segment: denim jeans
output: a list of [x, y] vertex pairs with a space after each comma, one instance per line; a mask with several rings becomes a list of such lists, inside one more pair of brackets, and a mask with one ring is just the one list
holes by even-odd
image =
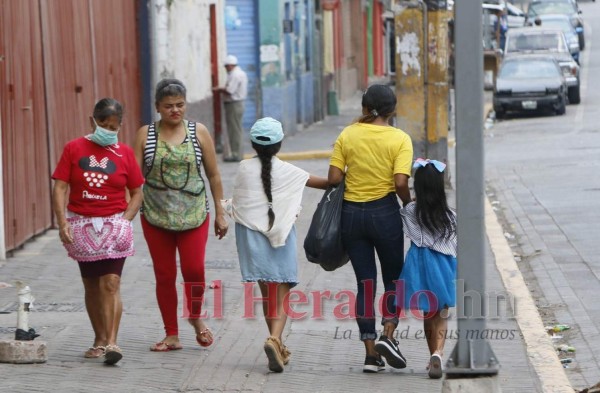
[[356, 202], [344, 201], [342, 212], [342, 237], [344, 245], [348, 253], [356, 276], [358, 289], [355, 309], [361, 340], [376, 339], [375, 320], [376, 309], [374, 303], [377, 287], [377, 270], [375, 258], [375, 251], [379, 259], [386, 293], [383, 305], [383, 314], [382, 325], [386, 322], [398, 323], [398, 311], [395, 305], [395, 283], [399, 278], [404, 262], [404, 243], [402, 221], [400, 214], [400, 206], [395, 194], [391, 193], [380, 199], [369, 202]]

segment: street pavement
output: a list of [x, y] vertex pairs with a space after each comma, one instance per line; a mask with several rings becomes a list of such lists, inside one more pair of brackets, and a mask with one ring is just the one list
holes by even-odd
[[594, 2], [580, 2], [586, 28], [586, 49], [582, 52], [581, 71], [582, 102], [578, 105], [568, 105], [566, 116], [518, 116], [497, 123], [493, 128], [486, 131], [486, 175], [488, 190], [493, 195], [496, 211], [503, 222], [513, 250], [518, 257], [520, 268], [533, 294], [545, 324], [568, 324], [572, 329], [557, 334], [563, 338], [554, 340], [557, 345], [564, 344], [574, 347], [577, 352], [564, 355], [573, 359], [565, 371], [573, 387], [580, 389], [600, 383], [600, 304], [597, 297], [600, 292], [600, 257], [598, 251], [600, 212], [598, 201], [600, 194], [600, 135], [598, 127], [598, 117], [600, 110], [600, 93], [597, 88], [600, 69], [600, 56], [596, 50], [600, 28], [600, 12]]
[[[255, 303], [246, 301], [239, 271], [233, 229], [223, 241], [211, 236], [208, 243], [206, 261], [207, 283], [218, 281], [221, 288], [207, 289], [205, 309], [208, 313], [208, 324], [215, 334], [215, 343], [207, 349], [197, 346], [192, 328], [181, 318], [180, 333], [183, 350], [165, 353], [150, 353], [149, 346], [163, 337], [163, 329], [154, 294], [154, 278], [148, 251], [137, 218], [135, 222], [136, 255], [127, 259], [122, 279], [123, 316], [118, 338], [125, 357], [117, 366], [104, 366], [100, 360], [83, 359], [83, 352], [92, 344], [93, 334], [84, 306], [82, 285], [77, 265], [67, 257], [55, 230], [51, 230], [29, 242], [0, 265], [0, 282], [26, 281], [37, 298], [29, 322], [48, 344], [49, 358], [47, 364], [31, 365], [0, 364], [0, 392], [101, 392], [182, 392], [199, 391], [234, 392], [245, 391], [268, 392], [441, 392], [442, 380], [429, 380], [425, 369], [428, 359], [427, 345], [422, 332], [422, 322], [412, 317], [400, 320], [400, 349], [409, 361], [405, 370], [388, 369], [378, 374], [362, 373], [364, 353], [355, 320], [334, 318], [334, 309], [347, 313], [345, 290], [355, 292], [355, 277], [349, 264], [332, 273], [306, 261], [302, 246], [313, 212], [322, 192], [306, 188], [303, 201], [304, 208], [297, 221], [299, 272], [301, 282], [297, 288], [309, 297], [309, 304], [297, 304], [294, 309], [307, 312], [307, 316], [290, 321], [285, 332], [285, 342], [292, 352], [292, 359], [282, 374], [269, 373], [262, 346], [268, 334], [260, 309]], [[530, 363], [526, 347], [510, 305], [501, 304], [499, 316], [487, 318], [487, 328], [494, 332], [489, 341], [501, 367], [498, 378], [503, 392], [540, 392], [538, 377]], [[360, 113], [360, 95], [340, 104], [340, 115], [330, 117], [284, 139], [282, 154], [288, 153], [330, 149], [340, 131]], [[12, 339], [16, 324], [16, 288], [0, 288], [0, 339]], [[486, 247], [486, 282], [488, 290], [499, 293], [504, 291], [490, 248]], [[329, 162], [323, 157], [293, 163], [316, 175], [326, 176]], [[237, 163], [220, 163], [226, 197], [230, 196]], [[323, 301], [322, 318], [315, 304], [316, 292], [330, 291], [332, 297]], [[446, 357], [451, 353], [456, 341], [451, 337], [446, 344]], [[454, 311], [448, 327], [455, 338], [456, 320]], [[454, 192], [450, 191], [451, 205], [455, 205]], [[451, 167], [454, 154], [450, 148]]]

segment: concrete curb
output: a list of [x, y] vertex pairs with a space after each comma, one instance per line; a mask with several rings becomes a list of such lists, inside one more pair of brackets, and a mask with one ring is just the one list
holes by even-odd
[[510, 247], [504, 236], [504, 232], [493, 210], [488, 198], [485, 197], [485, 223], [486, 231], [494, 257], [495, 263], [503, 282], [505, 288], [518, 303], [518, 309], [513, 311], [526, 345], [526, 350], [531, 364], [537, 375], [543, 392], [566, 393], [573, 393], [574, 391], [561, 364], [550, 338], [546, 332], [540, 315], [529, 290], [517, 265]]
[[484, 112], [483, 110], [484, 116], [484, 122], [487, 117], [488, 117], [490, 113], [493, 109], [493, 104], [488, 102], [484, 104]]
[[[488, 118], [490, 114], [493, 110], [493, 104], [488, 102], [486, 102], [485, 104], [484, 102], [483, 116], [484, 123], [487, 118]], [[448, 147], [452, 148], [456, 146], [456, 138], [448, 138]]]
[[48, 356], [47, 343], [44, 341], [29, 341], [7, 340], [0, 340], [0, 363], [26, 364], [43, 363], [47, 362]]

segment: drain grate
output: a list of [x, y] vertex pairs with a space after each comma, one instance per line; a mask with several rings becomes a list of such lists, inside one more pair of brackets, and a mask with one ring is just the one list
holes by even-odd
[[[33, 304], [32, 312], [81, 312], [85, 311], [85, 303], [37, 303], [37, 302]], [[18, 302], [14, 302], [8, 304], [1, 308], [0, 307], [0, 312], [5, 313], [12, 312], [16, 312], [18, 308]]]
[[238, 260], [226, 259], [222, 260], [206, 260], [205, 263], [205, 267], [207, 268], [218, 269], [237, 269], [239, 266]]

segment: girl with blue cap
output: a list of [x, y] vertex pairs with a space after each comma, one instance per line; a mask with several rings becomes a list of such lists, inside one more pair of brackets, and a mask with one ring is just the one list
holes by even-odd
[[234, 183], [233, 198], [223, 202], [226, 211], [235, 221], [236, 243], [243, 282], [258, 282], [263, 299], [263, 310], [270, 336], [265, 340], [264, 349], [268, 359], [269, 371], [282, 372], [290, 357], [290, 352], [282, 342], [282, 335], [287, 319], [284, 301], [293, 286], [298, 285], [297, 268], [297, 251], [295, 221], [301, 209], [302, 192], [305, 186], [321, 189], [327, 189], [327, 179], [313, 176], [292, 164], [282, 161], [275, 156], [279, 152], [284, 135], [281, 123], [273, 118], [267, 117], [256, 121], [250, 131], [250, 138], [257, 155], [240, 163]]

